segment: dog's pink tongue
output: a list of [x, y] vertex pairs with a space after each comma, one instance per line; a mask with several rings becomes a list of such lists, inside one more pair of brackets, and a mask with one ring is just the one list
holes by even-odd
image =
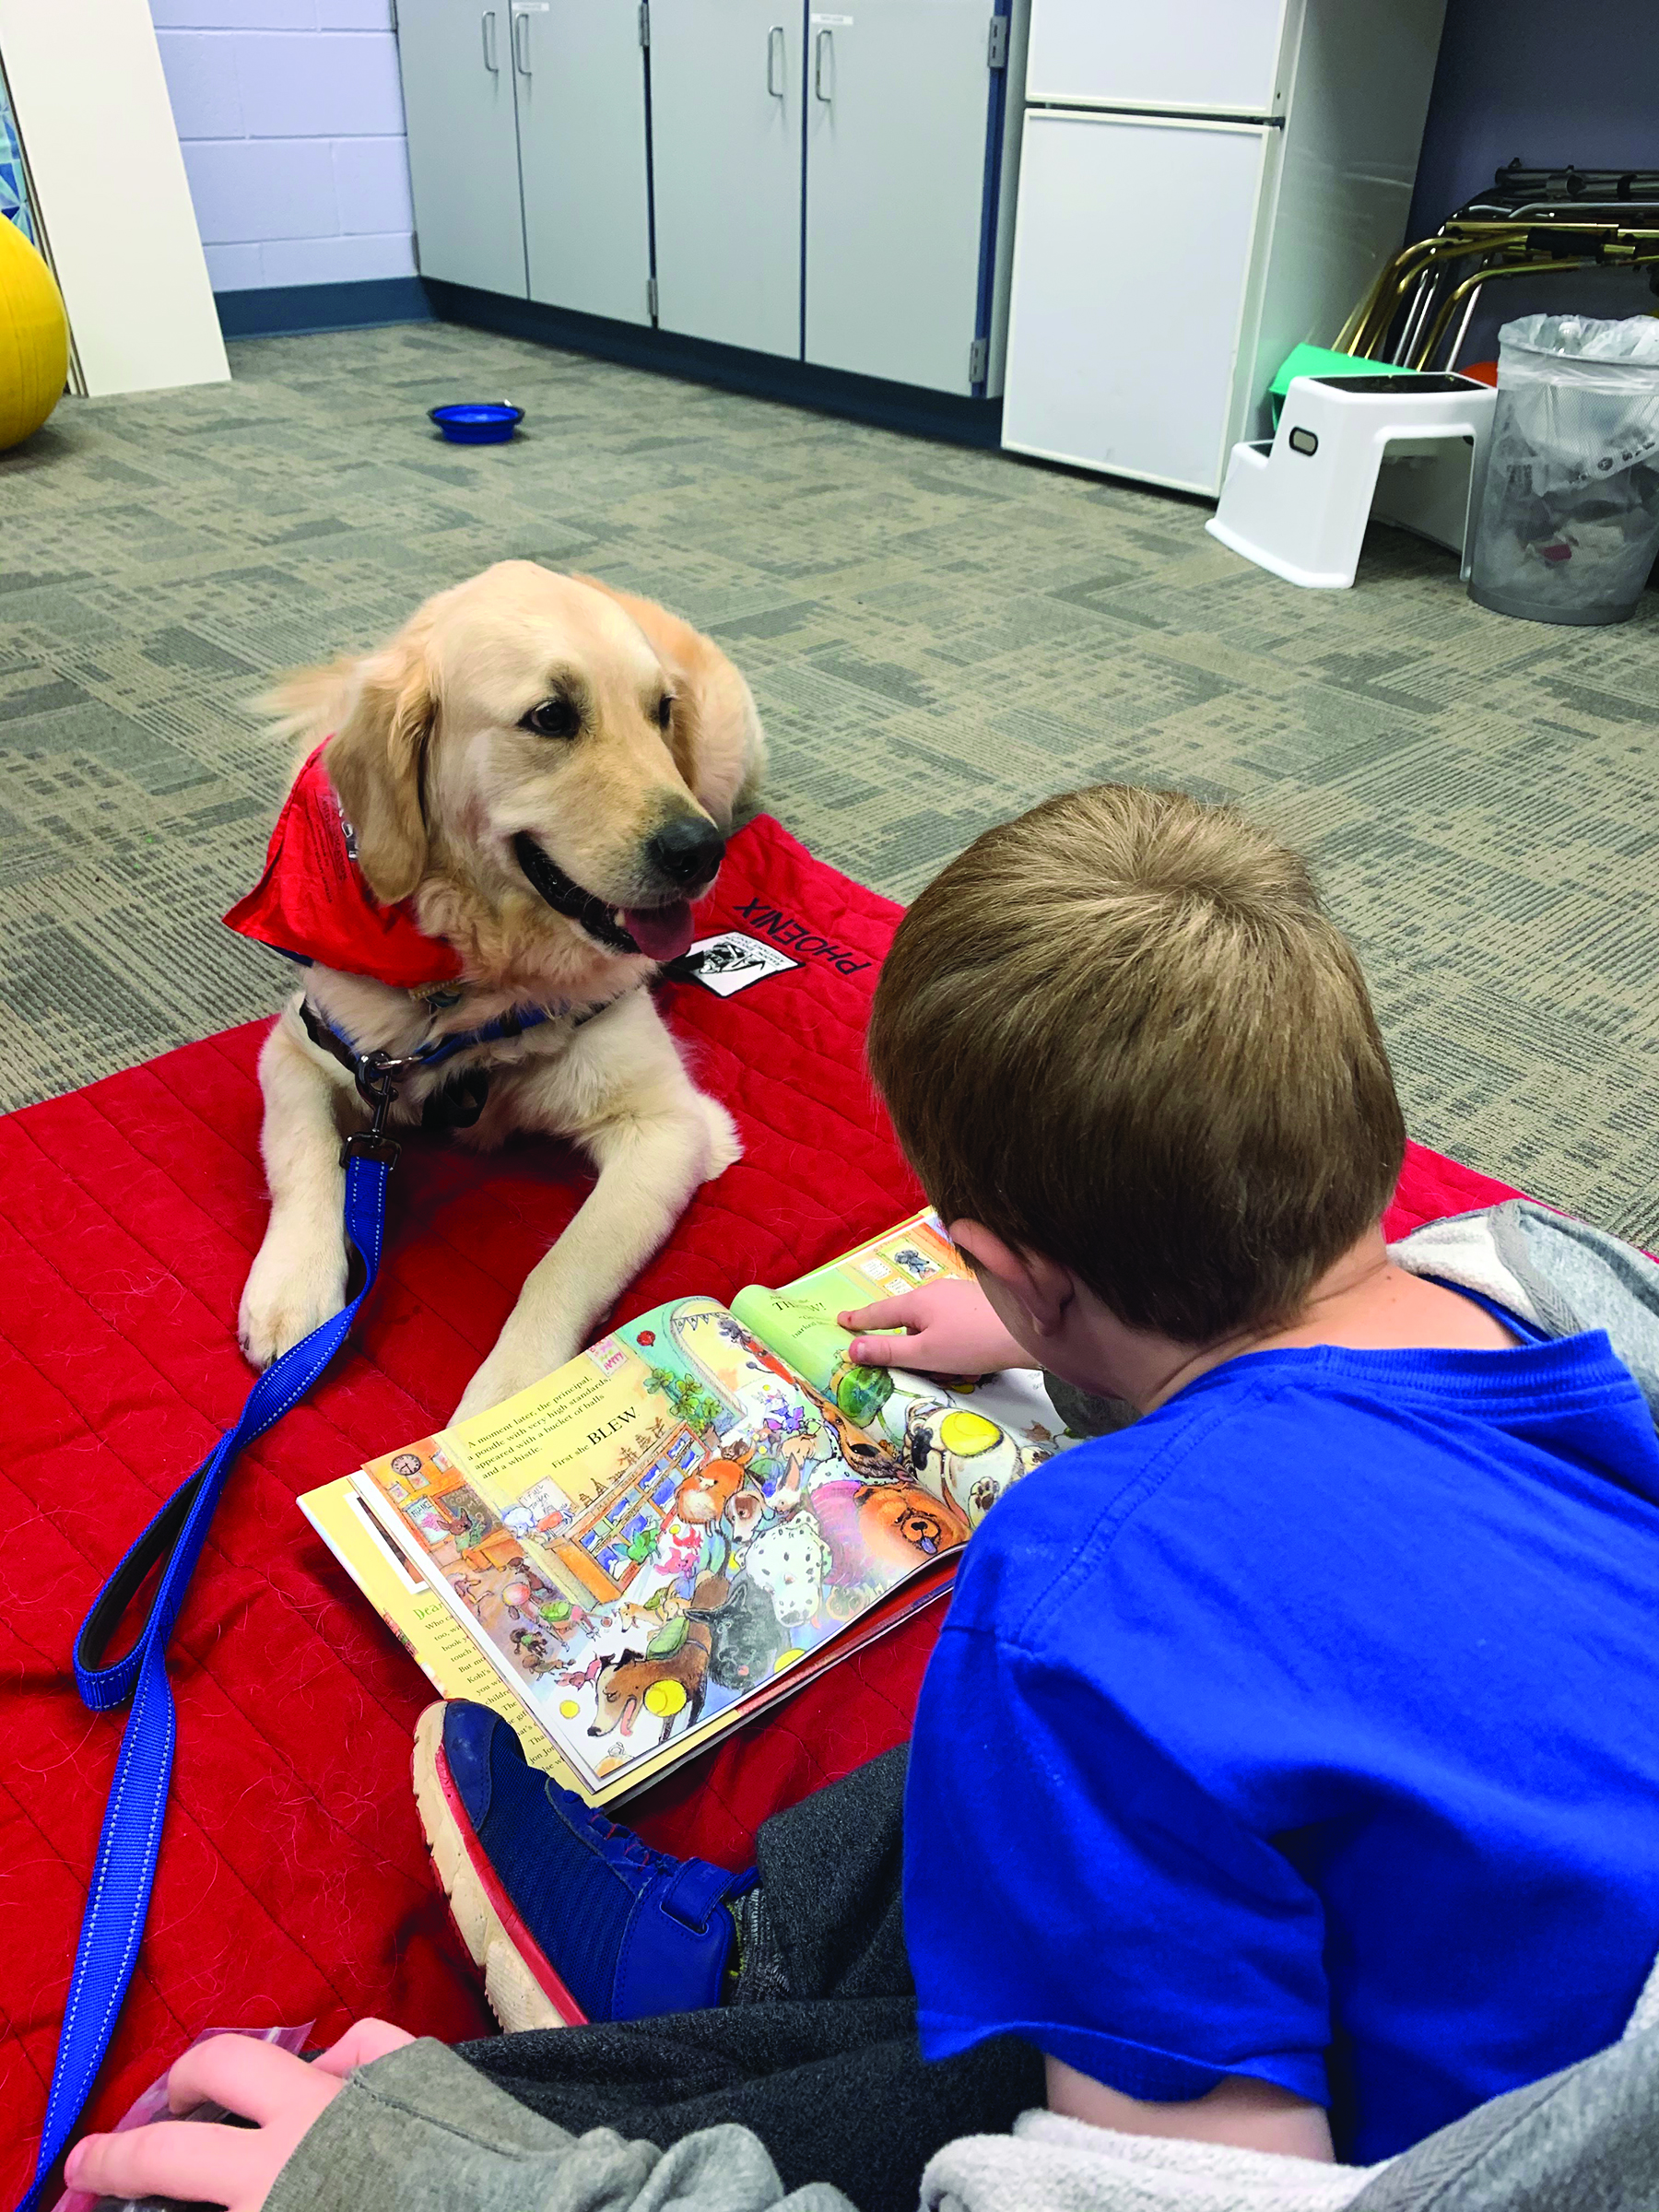
[[661, 962], [671, 961], [685, 953], [692, 942], [693, 924], [690, 905], [683, 900], [665, 906], [644, 910], [624, 909], [624, 924], [644, 954]]

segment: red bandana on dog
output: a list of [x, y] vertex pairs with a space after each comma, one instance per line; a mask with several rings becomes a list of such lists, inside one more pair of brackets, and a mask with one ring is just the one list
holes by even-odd
[[420, 932], [407, 900], [388, 907], [374, 899], [356, 860], [354, 837], [324, 764], [324, 740], [309, 758], [289, 792], [271, 835], [265, 870], [256, 887], [223, 917], [227, 926], [292, 959], [368, 977], [406, 990], [453, 981], [461, 973], [461, 961], [448, 946]]

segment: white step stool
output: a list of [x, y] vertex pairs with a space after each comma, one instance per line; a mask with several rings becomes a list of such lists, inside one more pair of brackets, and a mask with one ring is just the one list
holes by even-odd
[[[1317, 588], [1351, 587], [1372, 502], [1381, 517], [1410, 526], [1463, 553], [1471, 482], [1479, 482], [1479, 465], [1496, 399], [1494, 389], [1454, 373], [1294, 377], [1287, 390], [1275, 439], [1234, 445], [1217, 512], [1205, 527], [1231, 549], [1297, 585]], [[1390, 465], [1379, 497], [1379, 477], [1386, 460]]]

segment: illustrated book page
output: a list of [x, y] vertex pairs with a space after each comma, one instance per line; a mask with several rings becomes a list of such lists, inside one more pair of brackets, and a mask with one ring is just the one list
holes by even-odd
[[[899, 1451], [806, 1385], [715, 1300], [690, 1296], [658, 1308], [605, 1337], [542, 1382], [483, 1414], [371, 1462], [354, 1482], [389, 1535], [418, 1554], [421, 1574], [533, 1713], [594, 1803], [622, 1794], [797, 1686], [888, 1593], [944, 1560], [969, 1535], [969, 1518], [912, 1477]], [[937, 1594], [934, 1577], [916, 1600]]]
[[847, 1360], [849, 1335], [836, 1319], [840, 1312], [900, 1295], [936, 1279], [971, 1276], [935, 1215], [927, 1209], [780, 1290], [748, 1285], [734, 1298], [731, 1310], [750, 1332], [872, 1440], [897, 1453], [918, 1483], [974, 1527], [1009, 1484], [1069, 1443], [1036, 1370], [1016, 1369], [979, 1377], [935, 1376], [900, 1368], [868, 1368]]
[[393, 1634], [426, 1673], [440, 1698], [468, 1700], [493, 1707], [516, 1729], [527, 1760], [565, 1786], [575, 1786], [576, 1777], [558, 1753], [550, 1738], [477, 1641], [455, 1618], [448, 1603], [423, 1576], [416, 1546], [399, 1542], [379, 1523], [349, 1477], [343, 1477], [299, 1497], [300, 1509]]

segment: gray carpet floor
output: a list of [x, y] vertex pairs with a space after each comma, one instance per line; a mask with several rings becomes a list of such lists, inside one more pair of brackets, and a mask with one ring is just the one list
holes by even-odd
[[[1298, 592], [1207, 538], [1199, 504], [853, 425], [467, 331], [422, 325], [238, 345], [230, 385], [61, 406], [46, 430], [0, 462], [0, 1106], [23, 1105], [271, 1007], [284, 984], [277, 963], [218, 927], [218, 915], [255, 877], [288, 763], [244, 703], [276, 670], [382, 637], [428, 593], [508, 554], [584, 570], [663, 599], [715, 636], [747, 672], [773, 742], [772, 808], [821, 856], [902, 900], [984, 825], [1053, 791], [1103, 777], [1161, 782], [1234, 800], [1306, 848], [1367, 965], [1416, 1135], [1645, 1242], [1659, 1242], [1659, 999], [1653, 950], [1659, 877], [1659, 595], [1620, 629], [1527, 626], [1472, 607], [1445, 553], [1378, 527], [1352, 593]], [[436, 442], [424, 411], [439, 400], [507, 394], [528, 411], [513, 445], [468, 453]]]

